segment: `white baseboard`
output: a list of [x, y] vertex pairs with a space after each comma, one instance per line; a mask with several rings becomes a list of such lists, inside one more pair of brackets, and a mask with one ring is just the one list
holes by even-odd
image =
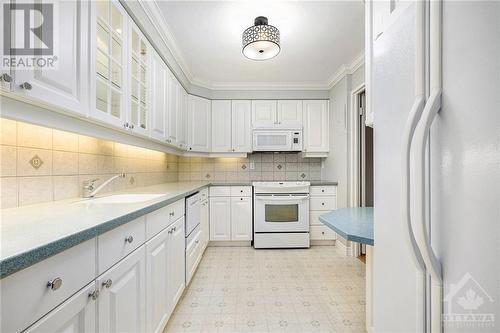
[[251, 246], [251, 242], [249, 241], [210, 241], [208, 245], [210, 247], [232, 247], [230, 246], [237, 247], [247, 247]]
[[352, 246], [347, 246], [347, 245], [340, 241], [338, 241], [337, 243], [336, 241], [336, 246], [343, 252], [347, 255], [345, 256], [353, 256], [353, 253], [352, 244], [349, 244], [350, 242], [348, 244]]
[[336, 243], [336, 240], [311, 240], [310, 243], [311, 246], [334, 246], [339, 243]]

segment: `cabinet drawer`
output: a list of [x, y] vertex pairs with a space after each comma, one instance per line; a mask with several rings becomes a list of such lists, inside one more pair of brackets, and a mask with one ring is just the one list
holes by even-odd
[[168, 206], [167, 205], [169, 218], [170, 219], [170, 223], [172, 223], [179, 219], [180, 217], [184, 216], [185, 212], [185, 199], [181, 199]]
[[311, 197], [310, 200], [310, 210], [324, 210], [328, 211], [335, 210], [336, 208], [336, 196], [329, 196], [331, 197], [323, 196], [320, 196], [316, 197]]
[[[3, 305], [1, 313], [1, 332], [18, 332], [26, 328], [89, 283], [95, 278], [96, 240], [91, 239], [7, 277], [1, 280], [1, 304]], [[48, 285], [49, 281], [54, 281], [53, 289]], [[58, 289], [56, 284], [57, 277], [61, 283]]]
[[210, 187], [210, 196], [213, 197], [226, 197], [231, 195], [231, 188], [228, 186], [214, 186]]
[[325, 226], [310, 226], [310, 239], [313, 240], [335, 240], [336, 238], [336, 233], [332, 230], [329, 228]]
[[326, 211], [310, 211], [309, 216], [309, 224], [312, 225], [324, 226], [324, 224], [319, 220], [319, 216], [326, 213]]
[[159, 209], [147, 215], [146, 216], [146, 240], [148, 240], [185, 214], [185, 200], [181, 199], [172, 204], [165, 207]]
[[133, 221], [125, 224], [103, 234], [98, 237], [98, 274], [101, 274], [124, 257], [140, 246], [145, 242], [145, 217], [141, 217]]
[[336, 195], [337, 193], [337, 187], [335, 186], [311, 186], [310, 189], [310, 194], [313, 196], [325, 196]]
[[231, 189], [231, 196], [236, 197], [247, 197], [252, 196], [252, 187], [250, 186], [232, 186]]
[[202, 241], [201, 243], [202, 233], [199, 227], [197, 229], [194, 236], [190, 235], [187, 245], [186, 250], [186, 286], [190, 281], [195, 272], [201, 258], [202, 252]]

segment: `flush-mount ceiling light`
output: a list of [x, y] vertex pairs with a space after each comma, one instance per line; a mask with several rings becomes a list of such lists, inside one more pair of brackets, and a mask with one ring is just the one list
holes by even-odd
[[243, 33], [242, 39], [243, 53], [247, 58], [254, 60], [266, 60], [275, 57], [280, 51], [280, 33], [277, 28], [268, 24], [268, 19], [262, 15], [254, 19], [254, 26], [247, 28]]

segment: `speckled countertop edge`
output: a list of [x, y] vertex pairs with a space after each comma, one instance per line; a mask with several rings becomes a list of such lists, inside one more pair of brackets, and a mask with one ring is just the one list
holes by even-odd
[[200, 186], [167, 199], [150, 205], [127, 214], [99, 224], [95, 226], [80, 231], [70, 235], [28, 250], [4, 259], [0, 261], [0, 280], [12, 274], [35, 264], [66, 250], [83, 242], [98, 236], [117, 227], [132, 221], [138, 218], [168, 205], [199, 191], [209, 185]]

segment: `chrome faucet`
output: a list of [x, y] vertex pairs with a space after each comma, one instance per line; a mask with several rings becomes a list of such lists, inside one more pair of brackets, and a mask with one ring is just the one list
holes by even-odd
[[126, 175], [124, 173], [120, 173], [110, 178], [105, 181], [99, 186], [95, 189], [95, 182], [99, 180], [98, 178], [96, 179], [88, 180], [84, 181], [83, 186], [83, 197], [86, 198], [91, 198], [93, 197], [99, 192], [107, 185], [114, 180], [118, 178], [125, 178]]

